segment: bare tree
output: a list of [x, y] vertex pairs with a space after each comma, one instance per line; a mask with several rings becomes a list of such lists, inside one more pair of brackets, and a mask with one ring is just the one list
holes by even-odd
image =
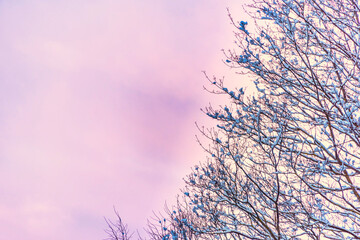
[[108, 234], [108, 238], [105, 240], [128, 240], [132, 239], [134, 233], [130, 233], [127, 225], [123, 222], [121, 217], [114, 207], [114, 211], [116, 216], [116, 220], [115, 222], [105, 218], [106, 224], [107, 222], [108, 228], [104, 231]]
[[229, 90], [223, 80], [206, 78], [216, 87], [212, 92], [228, 94], [232, 103], [220, 109], [207, 108], [204, 112], [219, 122], [217, 131], [202, 131], [214, 144], [207, 150], [212, 156], [207, 166], [196, 169], [188, 179], [188, 201], [194, 205], [194, 210], [203, 221], [191, 224], [191, 229], [207, 238], [262, 239], [296, 239], [300, 238], [317, 239], [360, 239], [360, 154], [359, 148], [360, 100], [360, 38], [359, 1], [334, 0], [328, 1], [308, 0], [298, 1], [292, 0], [274, 1], [260, 0], [249, 6], [249, 13], [257, 22], [255, 33], [246, 29], [247, 23], [242, 21], [238, 24], [232, 21], [239, 31], [236, 35], [240, 53], [230, 51], [225, 53], [230, 67], [237, 68], [254, 79], [259, 94], [246, 100], [242, 89]]
[[210, 140], [210, 146], [201, 145], [209, 154], [208, 161], [196, 166], [186, 180], [187, 186], [184, 190], [185, 199], [168, 212], [167, 223], [170, 228], [162, 226], [161, 239], [225, 239], [360, 239], [360, 25], [360, 6], [358, 0], [257, 0], [246, 8], [255, 21], [255, 31], [247, 29], [248, 22], [235, 22], [229, 14], [231, 21], [237, 29], [236, 42], [240, 50], [224, 52], [228, 66], [237, 69], [242, 74], [252, 78], [258, 91], [252, 98], [245, 98], [243, 89], [229, 89], [223, 79], [211, 78], [205, 75], [211, 84], [210, 92], [227, 95], [230, 99], [229, 104], [218, 109], [209, 106], [203, 111], [218, 122], [217, 130], [200, 128], [201, 133]]

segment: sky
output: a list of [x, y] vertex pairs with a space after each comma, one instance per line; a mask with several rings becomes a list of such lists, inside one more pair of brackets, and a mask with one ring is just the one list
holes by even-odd
[[142, 229], [154, 212], [161, 212], [166, 202], [171, 205], [183, 184], [183, 179], [195, 164], [206, 159], [206, 155], [196, 142], [195, 134], [199, 134], [194, 122], [208, 126], [213, 123], [199, 110], [211, 102], [215, 103], [217, 98], [202, 89], [207, 82], [202, 72], [204, 70], [210, 75], [223, 76], [237, 86], [246, 86], [247, 81], [223, 64], [224, 58], [221, 49], [231, 49], [235, 47], [233, 33], [236, 29], [231, 25], [226, 10], [228, 6], [236, 20], [247, 20], [242, 8], [244, 2], [237, 0], [137, 0], [133, 1], [115, 0], [0, 0], [0, 232], [0, 239], [53, 240], [76, 239], [104, 239], [106, 224], [103, 217], [114, 219], [113, 206], [117, 210], [131, 230]]

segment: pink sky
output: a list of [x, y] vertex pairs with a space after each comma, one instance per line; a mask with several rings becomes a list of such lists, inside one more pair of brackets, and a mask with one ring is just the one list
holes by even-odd
[[[208, 120], [199, 110], [215, 98], [201, 89], [207, 82], [200, 71], [205, 70], [210, 74], [233, 76], [233, 72], [222, 63], [223, 57], [220, 49], [234, 47], [233, 29], [227, 16], [226, 7], [230, 7], [236, 17], [245, 17], [241, 9], [242, 2], [237, 0], [220, 1], [216, 0], [155, 0], [151, 1], [95, 0], [1, 0], [0, 5], [0, 192], [0, 239], [53, 240], [76, 239], [104, 239], [106, 226], [103, 217], [114, 218], [113, 209], [114, 205], [132, 230], [142, 228], [153, 211], [162, 211], [165, 201], [172, 203], [182, 184], [182, 178], [190, 171], [190, 167], [206, 157], [196, 142], [194, 135], [198, 134], [194, 121], [205, 124]], [[245, 85], [239, 75], [236, 80], [240, 86]]]

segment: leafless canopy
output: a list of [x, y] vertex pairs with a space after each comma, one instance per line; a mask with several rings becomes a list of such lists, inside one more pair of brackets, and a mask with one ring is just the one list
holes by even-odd
[[211, 145], [200, 144], [208, 153], [208, 160], [196, 166], [186, 179], [187, 187], [183, 190], [184, 198], [168, 212], [166, 220], [161, 223], [161, 239], [360, 239], [360, 24], [360, 6], [358, 0], [256, 0], [246, 8], [255, 21], [255, 30], [248, 28], [248, 23], [243, 21], [237, 22], [230, 18], [237, 31], [235, 36], [238, 50], [225, 52], [226, 62], [230, 68], [236, 68], [240, 74], [251, 77], [258, 91], [252, 98], [245, 98], [243, 89], [229, 89], [223, 79], [206, 77], [210, 83], [210, 92], [224, 94], [229, 97], [229, 104], [219, 108], [208, 107], [203, 111], [218, 122], [216, 129], [198, 128]]

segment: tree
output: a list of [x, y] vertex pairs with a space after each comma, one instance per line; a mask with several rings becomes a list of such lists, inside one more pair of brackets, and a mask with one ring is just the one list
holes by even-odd
[[219, 109], [208, 107], [203, 111], [218, 122], [217, 129], [199, 129], [211, 142], [209, 148], [200, 143], [209, 154], [208, 161], [195, 167], [186, 180], [187, 186], [184, 190], [185, 199], [179, 202], [173, 211], [168, 211], [167, 225], [162, 227], [161, 239], [360, 239], [360, 48], [360, 5], [358, 0], [255, 0], [253, 4], [248, 6], [248, 12], [255, 21], [255, 31], [247, 30], [247, 22], [236, 23], [229, 14], [231, 21], [237, 29], [236, 42], [240, 51], [225, 51], [226, 63], [232, 68], [239, 68], [241, 73], [252, 78], [258, 92], [253, 97], [245, 97], [243, 89], [229, 89], [222, 79], [206, 77], [213, 86], [211, 92], [218, 94], [226, 94], [230, 100], [229, 104]]
[[121, 217], [115, 208], [114, 210], [117, 220], [114, 222], [108, 219], [105, 219], [106, 222], [109, 228], [104, 231], [108, 234], [108, 236], [107, 240], [128, 240], [132, 239], [133, 235], [133, 233], [130, 233], [128, 227], [123, 221]]

